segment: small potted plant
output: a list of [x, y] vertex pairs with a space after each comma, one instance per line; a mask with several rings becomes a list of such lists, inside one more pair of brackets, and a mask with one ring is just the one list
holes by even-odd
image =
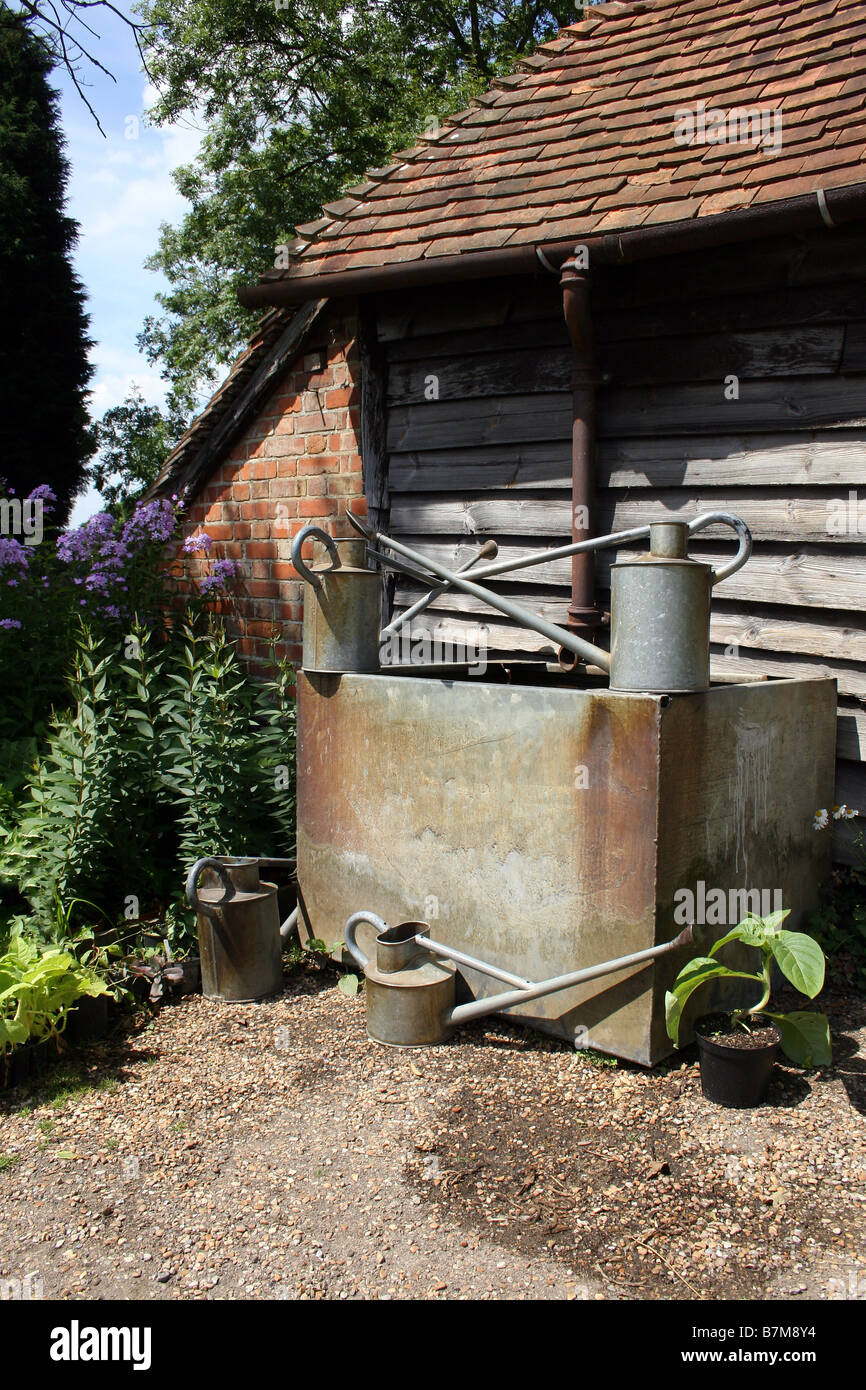
[[[677, 1047], [684, 1004], [697, 989], [713, 980], [751, 980], [761, 987], [760, 999], [753, 1006], [699, 1017], [693, 1026], [699, 1050], [702, 1090], [707, 1099], [729, 1108], [750, 1108], [763, 1102], [779, 1048], [794, 1063], [805, 1067], [828, 1065], [832, 1059], [828, 1020], [824, 1014], [800, 1011], [783, 1014], [768, 1011], [774, 962], [786, 980], [808, 998], [814, 998], [823, 987], [825, 968], [824, 954], [817, 942], [806, 934], [784, 930], [782, 924], [790, 913], [786, 909], [764, 918], [750, 916], [717, 941], [706, 954], [695, 957], [683, 967], [665, 998], [667, 1032]], [[733, 941], [759, 950], [761, 957], [760, 971], [752, 972], [727, 966], [718, 959], [719, 952]]]

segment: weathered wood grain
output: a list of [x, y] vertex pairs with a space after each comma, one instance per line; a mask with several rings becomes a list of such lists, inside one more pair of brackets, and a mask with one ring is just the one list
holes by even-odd
[[[603, 534], [664, 520], [692, 521], [703, 513], [720, 509], [736, 513], [747, 522], [755, 540], [802, 544], [809, 542], [862, 547], [866, 563], [866, 493], [861, 504], [829, 489], [793, 497], [789, 489], [713, 490], [697, 495], [684, 489], [657, 493], [609, 491], [598, 494], [596, 508], [596, 533]], [[391, 510], [392, 525], [400, 532], [458, 535], [568, 537], [571, 533], [571, 494], [565, 489], [543, 495], [509, 492], [443, 497], [442, 493], [393, 493]], [[707, 537], [724, 539], [731, 533], [724, 527], [712, 527], [704, 533]]]
[[735, 677], [740, 673], [747, 675], [761, 674], [770, 677], [800, 676], [806, 678], [830, 677], [837, 680], [840, 693], [861, 698], [866, 697], [866, 667], [856, 668], [832, 659], [818, 660], [791, 654], [779, 655], [767, 652], [757, 653], [741, 648], [736, 655], [730, 654], [727, 648], [720, 650], [714, 644], [711, 648], [711, 678], [717, 674]]
[[[741, 486], [790, 488], [824, 484], [866, 488], [866, 443], [861, 432], [843, 430], [797, 434], [601, 440], [597, 453], [598, 484], [601, 488], [725, 487]], [[565, 435], [560, 439], [471, 448], [433, 449], [393, 454], [390, 465], [391, 484], [395, 492], [447, 492], [501, 489], [571, 488], [570, 439]]]
[[661, 339], [693, 332], [721, 334], [753, 331], [757, 329], [825, 323], [843, 324], [849, 320], [866, 320], [866, 285], [865, 281], [804, 287], [792, 286], [752, 294], [731, 292], [732, 287], [723, 287], [696, 300], [668, 301], [641, 308], [632, 304], [622, 308], [606, 305], [597, 316], [597, 334], [600, 342], [646, 338]]
[[512, 396], [454, 401], [425, 401], [420, 404], [393, 406], [388, 413], [388, 451], [392, 452], [458, 446], [508, 444], [542, 440], [570, 440], [572, 421], [571, 391], [559, 393], [544, 393], [528, 398]]
[[[804, 610], [733, 605], [716, 601], [711, 614], [711, 638], [719, 647], [734, 646], [750, 650], [818, 657], [834, 657], [846, 664], [866, 663], [866, 618], [845, 620], [819, 613], [813, 618]], [[547, 587], [532, 587], [524, 582], [503, 590], [512, 601], [554, 623], [564, 625], [567, 619], [568, 592]], [[430, 604], [430, 612], [452, 611], [473, 615], [495, 616], [495, 611], [473, 596], [446, 589]], [[398, 607], [407, 607], [425, 591], [409, 581], [399, 580], [394, 600]]]
[[599, 486], [628, 487], [634, 486], [733, 487], [737, 486], [790, 488], [825, 484], [866, 485], [866, 442], [862, 431], [841, 429], [828, 432], [806, 431], [787, 434], [720, 435], [716, 437], [646, 438], [602, 441], [598, 450]]
[[[640, 340], [600, 346], [599, 367], [611, 382], [630, 385], [708, 381], [720, 382], [731, 372], [743, 379], [827, 375], [838, 371], [842, 356], [844, 332], [843, 325], [819, 325], [745, 333], [701, 334], [673, 338]], [[507, 328], [497, 331], [495, 344], [488, 343], [486, 352], [465, 350], [464, 335], [451, 340], [449, 351], [434, 352], [423, 349], [430, 340], [417, 340], [418, 356], [403, 360], [391, 353], [388, 398], [391, 405], [424, 401], [434, 387], [439, 400], [531, 393], [570, 387], [573, 354], [560, 333], [551, 346], [549, 333], [529, 335], [542, 341], [523, 343], [520, 329]]]
[[[783, 430], [850, 429], [866, 427], [866, 377], [836, 377], [741, 381], [739, 400], [725, 400], [723, 382], [635, 388], [612, 388], [598, 392], [598, 436], [600, 440], [632, 437], [718, 435], [728, 436], [751, 431], [778, 433]], [[432, 400], [394, 406], [389, 410], [388, 451], [410, 452], [421, 449], [500, 445], [538, 440], [569, 440], [571, 432], [571, 391]]]
[[377, 341], [373, 316], [368, 309], [360, 315], [359, 342], [361, 357], [360, 448], [362, 460], [364, 486], [369, 519], [377, 527], [383, 527], [388, 520], [388, 495], [389, 491], [386, 404], [388, 366], [386, 357]]
[[770, 380], [741, 380], [738, 399], [726, 399], [722, 372], [717, 382], [638, 388], [615, 387], [598, 393], [599, 437], [609, 438], [665, 432], [669, 435], [736, 433], [740, 431], [856, 427], [866, 426], [866, 378], [833, 376]]

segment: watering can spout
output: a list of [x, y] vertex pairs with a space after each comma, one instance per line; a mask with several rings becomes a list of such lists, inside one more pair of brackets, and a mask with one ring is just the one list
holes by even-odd
[[[596, 978], [650, 962], [680, 949], [692, 941], [693, 929], [689, 925], [672, 941], [541, 982], [533, 982], [432, 939], [426, 922], [406, 922], [389, 928], [380, 916], [366, 910], [351, 915], [343, 929], [346, 949], [365, 974], [368, 1034], [373, 1040], [400, 1047], [445, 1042], [454, 1028], [467, 1021], [497, 1013]], [[456, 968], [459, 964], [512, 986], [511, 990], [456, 1006]], [[356, 932], [363, 923], [377, 931], [375, 961], [358, 946]]]

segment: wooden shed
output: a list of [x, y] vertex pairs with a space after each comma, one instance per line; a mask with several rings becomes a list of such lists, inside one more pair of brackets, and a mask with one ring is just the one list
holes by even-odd
[[[169, 460], [159, 487], [187, 491], [193, 525], [206, 525], [247, 568], [240, 638], [253, 657], [269, 622], [288, 624], [289, 650], [297, 652], [300, 592], [287, 557], [291, 535], [310, 518], [344, 535], [343, 506], [369, 512], [383, 529], [450, 565], [465, 561], [491, 535], [506, 558], [670, 516], [685, 520], [720, 507], [744, 516], [757, 542], [751, 562], [716, 590], [711, 632], [713, 674], [720, 679], [832, 674], [839, 689], [838, 801], [866, 810], [866, 66], [866, 5], [853, 0], [644, 0], [595, 6], [464, 112], [333, 204], [290, 245], [291, 264], [242, 293], [243, 302], [269, 310], [261, 330], [209, 408]], [[594, 568], [557, 560], [498, 580], [503, 592], [554, 621], [591, 632], [604, 625], [611, 551]], [[485, 622], [493, 655], [552, 657], [547, 641], [453, 591], [442, 595], [415, 623], [456, 636]], [[711, 559], [729, 551], [719, 532], [707, 531], [689, 553]], [[400, 580], [391, 601], [404, 608], [419, 592]]]

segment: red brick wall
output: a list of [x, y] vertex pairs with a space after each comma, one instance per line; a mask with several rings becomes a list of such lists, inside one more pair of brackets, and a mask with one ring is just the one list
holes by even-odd
[[[301, 655], [302, 584], [289, 560], [291, 539], [301, 527], [313, 521], [334, 536], [353, 535], [344, 515], [347, 506], [362, 516], [366, 513], [359, 446], [360, 374], [356, 317], [335, 311], [317, 322], [299, 357], [283, 377], [210, 480], [189, 506], [184, 537], [202, 529], [215, 541], [209, 559], [233, 559], [240, 571], [229, 602], [221, 605], [242, 655], [252, 664], [268, 660], [273, 627], [279, 629], [277, 652], [299, 662]], [[196, 555], [186, 563], [191, 572], [208, 568]]]

